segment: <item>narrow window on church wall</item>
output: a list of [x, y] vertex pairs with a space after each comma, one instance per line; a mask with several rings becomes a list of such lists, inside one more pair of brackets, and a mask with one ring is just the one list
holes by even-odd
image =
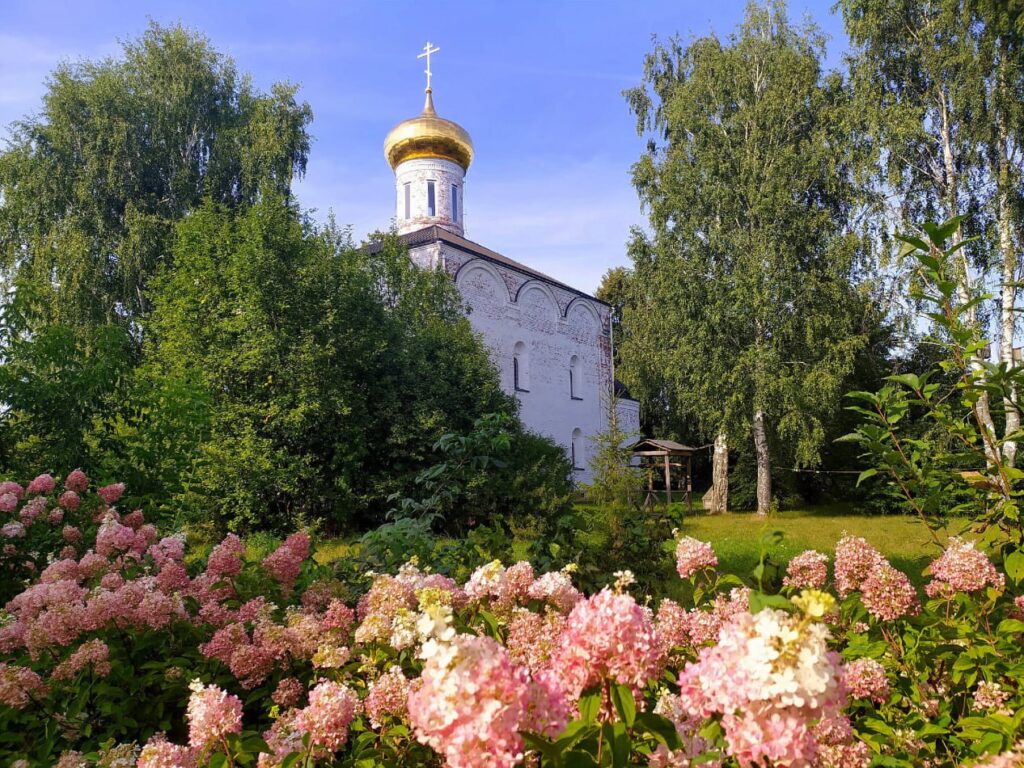
[[583, 458], [582, 447], [581, 443], [582, 439], [582, 432], [580, 428], [575, 428], [572, 434], [570, 447], [571, 453], [571, 458], [573, 469], [578, 470], [584, 469], [581, 465]]
[[516, 392], [529, 392], [529, 375], [528, 362], [526, 354], [526, 348], [524, 342], [517, 342], [513, 350], [513, 387]]
[[452, 220], [457, 223], [459, 219], [459, 212], [458, 207], [459, 203], [458, 196], [458, 186], [454, 184], [451, 187], [452, 213]]
[[404, 183], [404, 218], [408, 220], [411, 218], [411, 183]]
[[436, 216], [436, 206], [435, 185], [435, 181], [427, 181], [427, 210], [428, 216], [432, 217]]
[[573, 400], [583, 400], [579, 395], [578, 387], [579, 383], [578, 379], [579, 375], [579, 359], [574, 354], [571, 358], [569, 368], [569, 382], [570, 398]]

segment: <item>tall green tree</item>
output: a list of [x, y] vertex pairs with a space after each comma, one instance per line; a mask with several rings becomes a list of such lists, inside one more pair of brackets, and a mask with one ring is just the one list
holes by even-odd
[[11, 297], [26, 304], [21, 315], [29, 322], [92, 326], [110, 323], [135, 331], [148, 310], [146, 283], [169, 258], [175, 223], [205, 197], [230, 206], [252, 203], [263, 190], [288, 195], [294, 175], [304, 172], [309, 146], [310, 107], [295, 100], [296, 86], [277, 84], [263, 94], [203, 37], [180, 26], [151, 25], [139, 39], [123, 44], [122, 57], [63, 64], [51, 75], [40, 112], [14, 124], [9, 146], [0, 156], [0, 266], [15, 288]]
[[78, 465], [99, 470], [108, 442], [86, 439], [97, 416], [124, 404], [138, 362], [149, 310], [148, 284], [155, 274], [171, 267], [176, 223], [207, 198], [232, 209], [249, 205], [265, 194], [289, 196], [293, 177], [304, 172], [309, 146], [310, 108], [296, 100], [296, 87], [279, 83], [263, 94], [203, 37], [180, 26], [153, 24], [117, 58], [64, 64], [51, 74], [39, 112], [13, 125], [10, 141], [0, 156], [0, 328], [0, 470], [23, 475], [45, 469], [61, 472]]
[[354, 248], [347, 233], [333, 226], [317, 229], [282, 198], [268, 195], [251, 207], [237, 210], [210, 200], [178, 225], [173, 269], [167, 268], [150, 288], [154, 306], [145, 343], [146, 362], [170, 380], [200, 382], [207, 393], [209, 425], [178, 501], [181, 508], [236, 529], [293, 526], [296, 516], [322, 519], [331, 527], [383, 515], [389, 494], [410, 492], [420, 470], [434, 462], [432, 447], [444, 433], [469, 433], [476, 419], [487, 413], [515, 414], [513, 403], [502, 391], [487, 352], [466, 321], [456, 289], [444, 273], [416, 268], [394, 236], [382, 236], [372, 248]]
[[715, 497], [724, 499], [722, 460], [727, 443], [752, 437], [757, 460], [757, 507], [764, 514], [771, 503], [771, 453], [805, 466], [818, 462], [854, 360], [866, 343], [862, 320], [867, 300], [851, 282], [862, 242], [851, 229], [853, 146], [847, 131], [848, 93], [839, 75], [822, 73], [823, 37], [814, 26], [793, 27], [781, 3], [748, 6], [745, 21], [726, 41], [710, 35], [685, 45], [677, 39], [658, 44], [645, 61], [644, 84], [626, 93], [641, 135], [648, 137], [648, 149], [634, 167], [633, 181], [649, 216], [650, 235], [635, 231], [630, 249], [634, 264], [633, 299], [625, 314], [619, 373], [636, 396], [674, 409], [720, 446]]
[[[1019, 4], [980, 0], [938, 0], [929, 3], [906, 0], [841, 0], [840, 6], [852, 47], [848, 62], [858, 114], [871, 141], [874, 175], [870, 177], [879, 205], [878, 230], [907, 229], [919, 220], [947, 220], [964, 214], [967, 229], [954, 232], [954, 244], [974, 236], [959, 253], [957, 299], [962, 305], [991, 286], [998, 287], [996, 300], [969, 307], [968, 318], [986, 337], [997, 339], [998, 360], [1012, 366], [1015, 332], [1018, 321], [1016, 305], [1021, 269], [1022, 162], [1024, 71]], [[991, 406], [985, 393], [977, 408], [987, 431], [995, 432], [994, 410], [1005, 419], [1005, 436], [1020, 428], [1015, 391], [1005, 401]], [[1014, 464], [1017, 446], [1014, 440], [999, 441], [1004, 458]], [[976, 372], [983, 373], [980, 356], [973, 361]]]

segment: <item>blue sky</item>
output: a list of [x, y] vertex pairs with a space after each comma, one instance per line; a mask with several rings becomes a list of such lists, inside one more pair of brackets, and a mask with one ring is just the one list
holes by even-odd
[[[477, 156], [466, 179], [466, 236], [583, 290], [593, 290], [608, 267], [626, 263], [624, 252], [630, 226], [644, 222], [628, 173], [644, 147], [620, 91], [638, 83], [652, 36], [728, 34], [741, 19], [746, 0], [533, 0], [526, 2], [403, 0], [304, 2], [253, 0], [246, 2], [57, 2], [50, 0], [4, 0], [0, 28], [0, 126], [4, 137], [10, 122], [38, 108], [47, 73], [60, 61], [115, 55], [120, 41], [140, 34], [150, 18], [164, 23], [181, 22], [204, 33], [262, 88], [280, 79], [297, 83], [314, 112], [314, 142], [307, 176], [297, 188], [301, 203], [323, 217], [332, 209], [340, 222], [352, 225], [357, 238], [389, 224], [393, 214], [392, 174], [382, 155], [382, 140], [394, 123], [420, 112], [423, 94], [423, 61], [415, 58], [427, 39], [442, 49], [433, 59], [435, 105], [440, 115], [461, 123], [473, 137]], [[831, 13], [832, 0], [789, 0], [790, 17], [810, 16], [830, 35], [829, 63], [836, 66], [846, 43], [840, 19]]]

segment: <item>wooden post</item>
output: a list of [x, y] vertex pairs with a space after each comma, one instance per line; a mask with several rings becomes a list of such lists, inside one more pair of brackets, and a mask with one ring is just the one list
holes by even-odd
[[664, 468], [666, 491], [667, 494], [666, 509], [671, 505], [672, 501], [671, 476], [670, 461], [668, 452], [666, 451], [664, 458]]
[[688, 513], [692, 515], [692, 458], [689, 454], [687, 457], [686, 480], [686, 496]]

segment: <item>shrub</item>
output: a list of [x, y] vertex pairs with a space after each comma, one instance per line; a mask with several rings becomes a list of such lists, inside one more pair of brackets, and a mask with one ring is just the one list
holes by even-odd
[[[389, 765], [514, 766], [528, 758], [539, 766], [716, 764], [837, 766], [959, 764], [1010, 749], [1021, 738], [1024, 684], [1018, 649], [1024, 637], [1024, 552], [1012, 551], [1001, 570], [975, 543], [955, 538], [931, 566], [923, 594], [864, 540], [845, 537], [833, 557], [805, 552], [790, 562], [781, 591], [768, 595], [717, 569], [715, 552], [691, 538], [670, 543], [691, 600], [686, 605], [667, 599], [647, 608], [631, 595], [636, 580], [628, 570], [590, 594], [579, 591], [571, 568], [538, 572], [527, 562], [488, 562], [459, 581], [412, 562], [358, 581], [361, 597], [309, 559], [310, 537], [302, 531], [273, 546], [250, 547], [231, 534], [200, 559], [190, 558], [183, 536], [160, 537], [139, 512], [119, 512], [120, 485], [89, 491], [84, 474], [72, 473], [61, 484], [46, 474], [23, 486], [3, 485], [4, 515], [25, 530], [4, 545], [5, 564], [40, 563], [7, 603], [0, 626], [0, 760], [67, 766], [137, 760], [139, 765]], [[60, 501], [82, 533], [73, 543], [59, 543], [47, 515]]]

